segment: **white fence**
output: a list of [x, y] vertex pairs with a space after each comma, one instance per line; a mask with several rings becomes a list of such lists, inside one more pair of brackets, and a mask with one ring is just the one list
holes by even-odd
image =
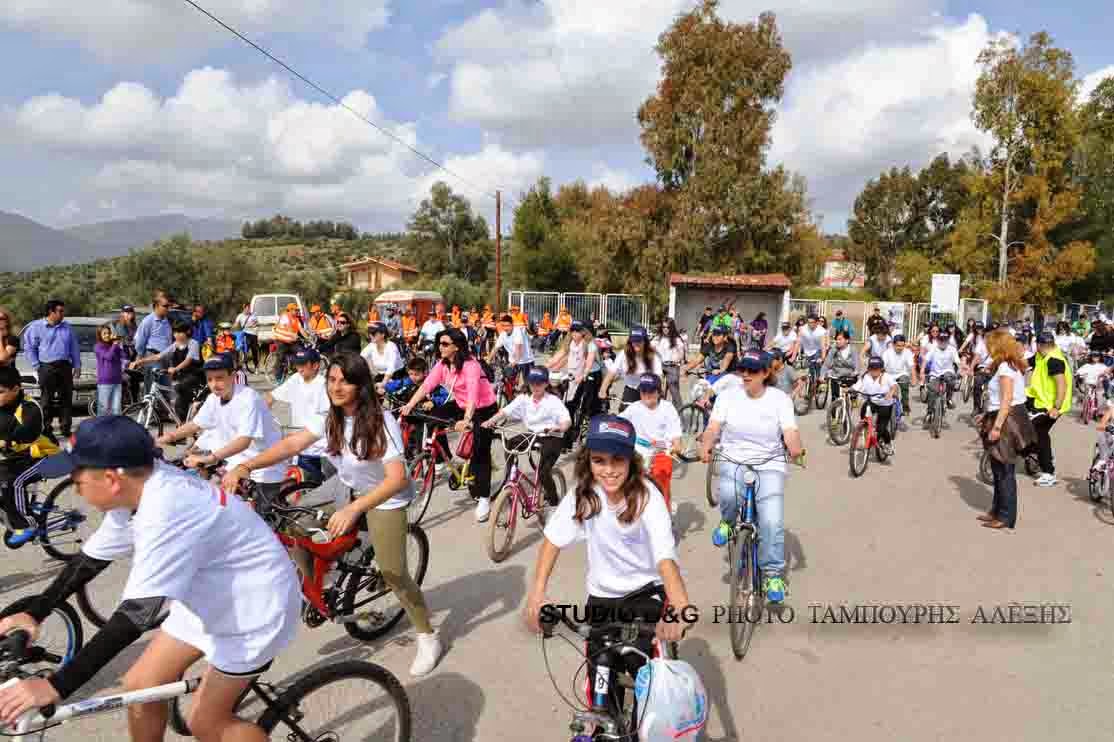
[[562, 306], [567, 308], [573, 319], [588, 323], [598, 321], [603, 323], [612, 334], [623, 335], [628, 334], [632, 326], [639, 325], [646, 326], [648, 320], [646, 302], [644, 296], [624, 294], [568, 293], [521, 291], [508, 291], [508, 306], [518, 306], [535, 322], [540, 321], [544, 312], [548, 312], [554, 321]]

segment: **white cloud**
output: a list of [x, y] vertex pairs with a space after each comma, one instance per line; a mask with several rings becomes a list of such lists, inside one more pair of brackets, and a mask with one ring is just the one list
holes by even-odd
[[[5, 0], [0, 6], [0, 24], [19, 30], [40, 33], [48, 37], [75, 41], [107, 59], [153, 58], [223, 42], [233, 37], [193, 8], [177, 0], [102, 0], [75, 2], [68, 0]], [[390, 0], [331, 0], [327, 2], [298, 0], [204, 0], [202, 6], [249, 36], [275, 32], [304, 33], [327, 37], [347, 47], [361, 46], [369, 33], [387, 26], [390, 15]]]
[[593, 176], [587, 183], [590, 189], [602, 186], [616, 193], [626, 191], [644, 183], [646, 180], [640, 180], [634, 175], [625, 171], [614, 169], [604, 163], [599, 163], [595, 166]]
[[1086, 75], [1082, 79], [1079, 91], [1079, 98], [1084, 102], [1088, 100], [1091, 94], [1104, 79], [1114, 76], [1114, 65], [1109, 65], [1103, 68]]
[[[242, 86], [225, 70], [205, 68], [188, 72], [175, 94], [164, 99], [137, 83], [119, 83], [91, 105], [55, 94], [39, 96], [13, 108], [0, 109], [0, 138], [33, 148], [44, 157], [57, 152], [90, 166], [91, 177], [65, 186], [79, 191], [65, 194], [68, 214], [93, 210], [106, 200], [125, 204], [136, 213], [165, 210], [167, 202], [185, 204], [189, 210], [239, 215], [280, 210], [296, 215], [344, 217], [368, 224], [400, 225], [439, 176], [480, 207], [486, 200], [478, 189], [523, 188], [542, 174], [544, 160], [536, 153], [518, 155], [492, 143], [471, 154], [450, 154], [443, 163], [473, 185], [438, 171], [346, 110], [297, 98], [288, 85], [273, 78]], [[423, 148], [414, 123], [389, 121], [371, 94], [355, 89], [342, 98], [345, 104], [416, 148]]]

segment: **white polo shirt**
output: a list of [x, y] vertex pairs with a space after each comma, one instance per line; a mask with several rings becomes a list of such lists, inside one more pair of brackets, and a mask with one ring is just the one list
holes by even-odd
[[502, 412], [507, 418], [522, 421], [531, 432], [541, 432], [547, 429], [557, 428], [565, 424], [571, 424], [571, 418], [566, 406], [557, 396], [547, 393], [537, 403], [530, 394], [518, 395]]
[[[209, 434], [206, 439], [213, 451], [223, 448], [236, 438], [247, 437], [252, 440], [247, 449], [227, 459], [228, 469], [257, 456], [281, 440], [282, 434], [270, 410], [261, 396], [252, 388], [237, 384], [230, 400], [225, 404], [216, 394], [210, 394], [192, 421]], [[289, 461], [283, 461], [278, 464], [251, 472], [251, 480], [259, 483], [275, 483], [284, 481]]]
[[[319, 375], [307, 384], [299, 373], [295, 373], [285, 380], [283, 384], [271, 392], [273, 399], [289, 404], [291, 415], [291, 427], [305, 430], [313, 418], [327, 415], [330, 408], [330, 403], [327, 395], [325, 378]], [[325, 445], [321, 440], [309, 448], [303, 451], [302, 455], [317, 457], [323, 456], [325, 452]]]

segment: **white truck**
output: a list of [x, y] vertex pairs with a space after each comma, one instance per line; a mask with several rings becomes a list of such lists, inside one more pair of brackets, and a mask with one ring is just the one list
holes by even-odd
[[301, 297], [290, 292], [280, 293], [261, 294], [253, 296], [251, 304], [252, 310], [258, 320], [258, 337], [261, 344], [272, 342], [274, 328], [281, 315], [285, 313], [287, 306], [292, 303], [298, 306], [300, 314], [304, 321], [308, 319], [309, 313]]

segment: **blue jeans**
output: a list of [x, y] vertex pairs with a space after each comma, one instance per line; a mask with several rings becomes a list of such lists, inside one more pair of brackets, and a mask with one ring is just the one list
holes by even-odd
[[119, 415], [121, 412], [122, 396], [122, 388], [121, 384], [97, 384], [97, 407], [98, 415]]
[[[785, 472], [763, 470], [758, 472], [757, 493], [755, 501], [759, 535], [758, 556], [758, 567], [764, 575], [783, 574], [786, 565], [784, 545], [784, 530], [783, 517]], [[722, 518], [732, 524], [736, 522], [738, 508], [745, 499], [745, 486], [742, 480], [746, 468], [723, 462], [718, 465], [720, 470], [718, 489], [719, 506]], [[736, 494], [736, 478], [738, 482], [738, 498]]]

